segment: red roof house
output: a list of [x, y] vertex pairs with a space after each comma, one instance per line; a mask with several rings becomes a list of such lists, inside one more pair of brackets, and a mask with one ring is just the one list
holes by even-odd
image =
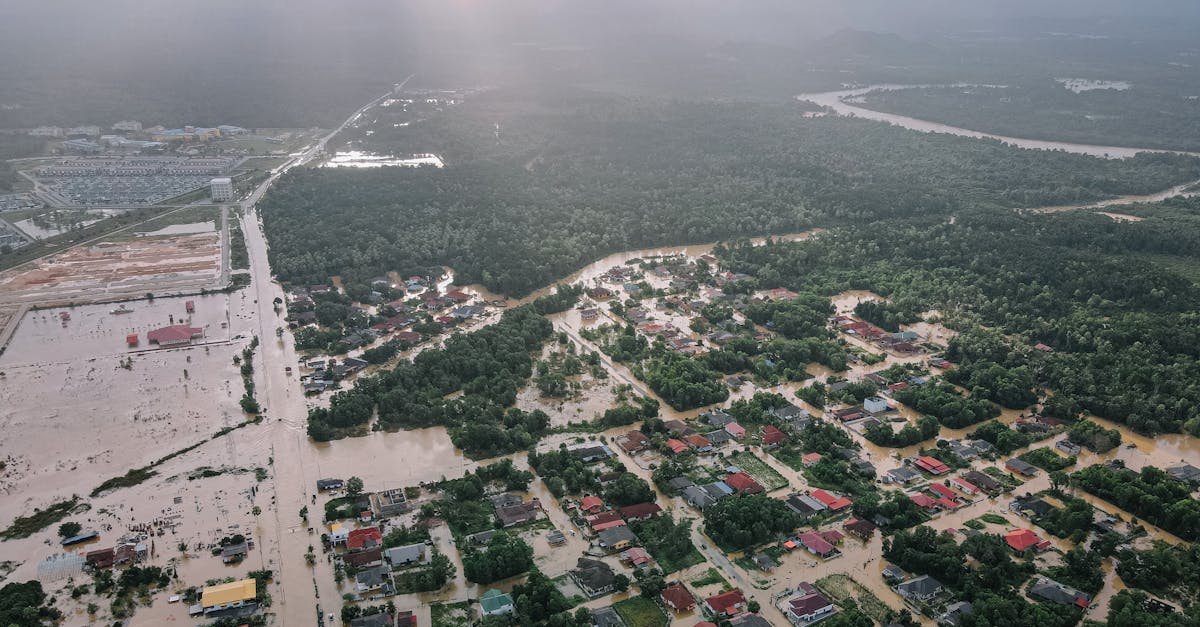
[[600, 512], [603, 508], [603, 502], [599, 497], [592, 495], [582, 497], [580, 505], [581, 510], [594, 514]]
[[921, 456], [916, 460], [915, 465], [919, 468], [934, 475], [947, 474], [950, 470], [948, 466], [936, 458], [929, 456]]
[[458, 290], [454, 290], [446, 293], [445, 297], [457, 302], [464, 302], [471, 299], [470, 295]]
[[1048, 540], [1043, 540], [1035, 533], [1029, 529], [1017, 529], [1006, 534], [1005, 539], [1009, 546], [1018, 552], [1023, 552], [1031, 548], [1041, 551], [1048, 548], [1052, 545]]
[[401, 342], [414, 343], [421, 341], [421, 334], [414, 331], [401, 331], [395, 335], [395, 339]]
[[776, 427], [771, 425], [763, 427], [762, 444], [763, 447], [770, 447], [775, 446], [782, 442], [786, 439], [786, 435]]
[[967, 494], [975, 495], [979, 492], [979, 488], [964, 479], [960, 477], [950, 478], [950, 482], [955, 485], [958, 489]]
[[614, 520], [609, 522], [599, 523], [592, 526], [592, 530], [598, 533], [607, 529], [628, 525], [624, 520]]
[[621, 554], [622, 559], [635, 567], [640, 567], [651, 562], [652, 559], [645, 549], [635, 547], [629, 549]]
[[813, 465], [822, 459], [822, 454], [813, 452], [815, 453], [811, 453], [805, 454], [801, 457], [802, 465], [807, 467]]
[[348, 550], [357, 550], [365, 548], [371, 548], [382, 545], [382, 534], [380, 529], [376, 527], [370, 527], [368, 528], [356, 529], [349, 532], [346, 545]]
[[730, 591], [709, 597], [705, 599], [705, 604], [711, 613], [721, 616], [732, 616], [741, 612], [745, 606], [746, 600], [740, 589], [735, 589]]
[[621, 516], [627, 521], [633, 522], [647, 520], [662, 512], [662, 508], [657, 504], [647, 502], [623, 507], [619, 509]]
[[821, 489], [818, 489], [811, 492], [810, 496], [823, 504], [832, 511], [836, 511], [849, 506], [853, 503], [847, 497], [837, 497]]
[[673, 453], [678, 454], [689, 450], [689, 447], [683, 442], [677, 439], [671, 439], [666, 442], [667, 446], [671, 449]]
[[692, 610], [695, 606], [695, 600], [685, 587], [677, 583], [663, 589], [661, 595], [663, 602], [675, 612], [686, 612]]
[[137, 333], [127, 335], [126, 339], [128, 347], [134, 347], [138, 346], [139, 342], [139, 337]]
[[711, 442], [704, 436], [697, 434], [689, 435], [684, 438], [687, 443], [701, 451], [711, 449]]
[[724, 481], [737, 492], [741, 494], [758, 494], [764, 492], [764, 488], [751, 477], [742, 471], [725, 477]]
[[739, 425], [735, 422], [727, 423], [724, 428], [732, 437], [741, 439], [740, 438], [744, 437], [746, 432], [744, 428]]
[[938, 502], [927, 495], [919, 493], [917, 494], [913, 494], [908, 497], [919, 506], [927, 509], [935, 507]]
[[929, 489], [942, 497], [953, 500], [958, 496], [950, 489], [944, 485], [936, 483], [929, 484]]
[[800, 541], [810, 553], [822, 557], [830, 556], [837, 552], [836, 548], [816, 532], [805, 532], [798, 537]]
[[588, 516], [585, 519], [588, 525], [594, 529], [598, 525], [610, 522], [622, 520], [619, 512], [614, 510], [604, 511], [594, 515]]

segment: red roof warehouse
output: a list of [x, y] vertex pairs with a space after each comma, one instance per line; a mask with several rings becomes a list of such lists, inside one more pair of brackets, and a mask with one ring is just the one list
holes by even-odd
[[203, 337], [204, 332], [202, 328], [196, 328], [185, 325], [173, 325], [153, 330], [148, 332], [147, 336], [149, 343], [156, 344], [163, 346], [190, 344], [192, 340], [199, 337]]

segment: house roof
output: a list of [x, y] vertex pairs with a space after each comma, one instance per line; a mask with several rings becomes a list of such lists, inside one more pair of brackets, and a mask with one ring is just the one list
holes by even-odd
[[593, 590], [600, 590], [613, 584], [614, 573], [611, 567], [603, 561], [580, 557], [577, 563], [577, 568], [572, 571], [572, 575], [577, 579]]
[[201, 599], [202, 607], [207, 608], [256, 599], [256, 579], [249, 578], [242, 580], [203, 588]]
[[612, 547], [622, 542], [626, 541], [631, 542], [637, 540], [636, 536], [628, 526], [624, 525], [620, 525], [607, 528], [599, 532], [598, 538], [603, 546], [608, 547]]
[[726, 476], [725, 482], [737, 492], [747, 494], [756, 494], [764, 492], [764, 488], [751, 477], [747, 474], [743, 472], [740, 472]]
[[393, 564], [399, 564], [417, 561], [422, 559], [426, 546], [422, 543], [389, 548], [384, 552], [387, 560]]
[[1021, 459], [1013, 458], [1006, 461], [1005, 466], [1009, 469], [1020, 474], [1031, 475], [1036, 474], [1037, 468]]
[[598, 533], [611, 528], [625, 526], [627, 523], [623, 520], [607, 520], [603, 522], [599, 522], [592, 525], [592, 530]]
[[894, 469], [888, 470], [887, 474], [895, 480], [903, 483], [909, 481], [920, 478], [920, 473], [908, 467], [900, 467]]
[[198, 336], [203, 335], [203, 329], [199, 328], [191, 327], [187, 325], [173, 325], [152, 330], [147, 333], [148, 341], [152, 343], [173, 342], [188, 340]]
[[765, 446], [775, 444], [781, 442], [786, 439], [786, 435], [776, 427], [770, 425], [763, 427], [762, 444]]
[[745, 436], [745, 428], [741, 426], [735, 422], [730, 422], [723, 427], [731, 436], [739, 438]]
[[833, 605], [824, 595], [815, 591], [806, 593], [801, 596], [790, 599], [788, 604], [792, 612], [797, 616], [803, 616], [808, 615]]
[[365, 566], [382, 560], [382, 552], [380, 548], [370, 549], [346, 554], [342, 557], [346, 563], [356, 567]]
[[918, 493], [916, 494], [909, 495], [910, 500], [911, 500], [919, 506], [923, 508], [930, 508], [936, 506], [937, 502], [932, 498], [924, 494]]
[[843, 528], [850, 532], [862, 537], [870, 537], [878, 527], [875, 524], [867, 520], [863, 519], [851, 518], [844, 523]]
[[677, 439], [668, 439], [666, 445], [675, 453], [681, 453], [688, 450], [690, 448], [685, 443]]
[[903, 596], [923, 596], [935, 594], [945, 587], [937, 580], [927, 575], [922, 575], [911, 580], [900, 584], [896, 586], [897, 591]]
[[944, 485], [937, 483], [932, 483], [928, 486], [930, 490], [945, 498], [953, 499], [957, 497], [957, 496], [954, 492]]
[[687, 443], [699, 449], [710, 447], [711, 443], [708, 439], [701, 435], [697, 434], [689, 435], [684, 438]]
[[599, 497], [592, 495], [582, 497], [581, 502], [581, 507], [585, 510], [590, 510], [604, 507], [603, 501]]
[[678, 582], [662, 589], [661, 596], [665, 604], [677, 611], [686, 611], [695, 606], [695, 599], [687, 589]]
[[819, 555], [826, 555], [835, 551], [835, 547], [820, 535], [816, 532], [807, 532], [799, 535], [799, 540], [806, 548]]
[[1019, 552], [1022, 552], [1033, 547], [1040, 547], [1044, 544], [1049, 546], [1049, 542], [1042, 539], [1030, 529], [1019, 529], [1012, 531], [1005, 535], [1005, 540], [1010, 547]]
[[641, 548], [635, 547], [629, 549], [622, 554], [622, 558], [627, 560], [635, 566], [638, 566], [650, 562], [651, 558], [647, 551]]
[[959, 486], [960, 488], [973, 491], [979, 492], [979, 488], [964, 479], [960, 477], [951, 478], [951, 482]]
[[801, 459], [802, 463], [807, 464], [814, 463], [820, 460], [823, 456], [819, 453], [814, 452], [802, 455]]
[[496, 589], [490, 589], [481, 596], [480, 601], [481, 608], [486, 613], [494, 612], [504, 607], [513, 605], [513, 600], [511, 596]]
[[1085, 608], [1090, 605], [1091, 596], [1085, 593], [1050, 579], [1042, 577], [1030, 588], [1030, 594], [1058, 603], [1066, 605], [1074, 605]]
[[935, 458], [930, 456], [920, 456], [914, 463], [919, 467], [935, 475], [947, 473], [950, 469], [946, 464]]
[[745, 598], [740, 589], [736, 589], [712, 596], [705, 599], [706, 604], [714, 613], [733, 614], [739, 611], [737, 606], [745, 604]]
[[349, 532], [347, 538], [347, 549], [351, 550], [374, 547], [382, 544], [382, 534], [379, 528], [375, 527], [356, 529]]
[[662, 508], [656, 503], [646, 502], [619, 508], [620, 515], [625, 518], [640, 518], [657, 514], [661, 512]]
[[585, 517], [585, 519], [590, 526], [594, 527], [597, 525], [615, 521], [621, 520], [620, 512], [613, 510], [609, 510]]

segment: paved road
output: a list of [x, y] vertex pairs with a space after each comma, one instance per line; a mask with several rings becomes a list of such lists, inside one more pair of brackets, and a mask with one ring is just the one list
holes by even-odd
[[[270, 567], [276, 572], [273, 609], [282, 625], [306, 626], [316, 624], [317, 606], [325, 613], [340, 614], [341, 596], [334, 583], [331, 566], [319, 554], [316, 568], [307, 567], [304, 556], [310, 545], [319, 550], [319, 537], [308, 533], [298, 514], [300, 507], [311, 506], [311, 497], [315, 489], [316, 469], [305, 462], [310, 445], [305, 431], [307, 408], [298, 380], [284, 373], [284, 367], [297, 361], [291, 335], [276, 338], [275, 329], [284, 324], [285, 308], [275, 311], [274, 300], [284, 298], [283, 287], [274, 281], [268, 259], [268, 247], [255, 206], [272, 184], [289, 169], [305, 164], [322, 152], [326, 143], [363, 113], [390, 95], [391, 91], [355, 111], [346, 121], [287, 163], [278, 168], [243, 200], [243, 232], [250, 261], [251, 287], [244, 293], [255, 299], [260, 343], [256, 367], [259, 399], [271, 430], [275, 506], [265, 512], [259, 526], [268, 539]], [[312, 511], [309, 519], [315, 524], [320, 518], [320, 511]]]

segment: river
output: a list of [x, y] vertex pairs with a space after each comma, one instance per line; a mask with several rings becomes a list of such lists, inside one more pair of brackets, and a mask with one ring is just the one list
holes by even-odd
[[865, 87], [835, 91], [797, 95], [796, 99], [811, 102], [828, 107], [840, 115], [883, 121], [900, 127], [923, 132], [942, 133], [974, 138], [998, 140], [1006, 144], [1027, 149], [1060, 151], [1104, 158], [1127, 158], [1143, 152], [1182, 154], [1200, 157], [1200, 153], [1072, 143], [1021, 138], [992, 134], [911, 117], [868, 109], [851, 101], [875, 90], [897, 90], [922, 87], [926, 85], [908, 85], [882, 84]]

